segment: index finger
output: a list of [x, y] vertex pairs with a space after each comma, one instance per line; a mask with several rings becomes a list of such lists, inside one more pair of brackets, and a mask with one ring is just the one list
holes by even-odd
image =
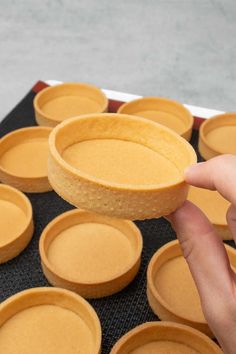
[[204, 188], [212, 190], [217, 190], [222, 196], [236, 206], [236, 155], [221, 155], [204, 162], [200, 163], [190, 166], [185, 172], [185, 179], [187, 183], [192, 185], [198, 187]]

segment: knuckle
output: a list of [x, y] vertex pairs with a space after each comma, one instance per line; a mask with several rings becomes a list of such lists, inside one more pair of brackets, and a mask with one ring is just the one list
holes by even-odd
[[186, 239], [181, 240], [181, 242], [180, 243], [183, 254], [183, 255], [187, 262], [191, 257], [193, 252], [194, 246], [192, 242], [190, 241], [192, 240], [190, 240], [186, 238]]
[[226, 215], [227, 222], [229, 223], [233, 221], [234, 222], [236, 222], [236, 208], [235, 206], [231, 204], [228, 209]]

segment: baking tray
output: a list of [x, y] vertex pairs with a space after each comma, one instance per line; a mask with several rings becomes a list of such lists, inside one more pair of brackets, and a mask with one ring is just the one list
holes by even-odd
[[[151, 310], [148, 304], [146, 294], [146, 272], [149, 260], [158, 248], [171, 240], [175, 239], [175, 234], [166, 220], [162, 218], [143, 221], [137, 221], [136, 224], [142, 232], [144, 244], [141, 267], [137, 276], [133, 282], [125, 289], [119, 293], [106, 298], [89, 301], [96, 310], [101, 321], [103, 334], [102, 353], [108, 354], [116, 341], [125, 333], [136, 326], [147, 321], [153, 321], [158, 319]], [[0, 265], [0, 301], [24, 289], [41, 286], [50, 286], [44, 276], [41, 269], [38, 248], [38, 243], [40, 235], [45, 226], [56, 216], [68, 210], [73, 209], [73, 207], [62, 199], [54, 192], [39, 194], [27, 194], [33, 206], [35, 226], [35, 231], [31, 243], [21, 255], [5, 264]], [[46, 83], [41, 81], [36, 83], [34, 86], [22, 100], [7, 116], [0, 124], [0, 138], [9, 132], [16, 129], [23, 127], [36, 125], [32, 103], [36, 93], [48, 85], [56, 84], [60, 82], [50, 80]], [[108, 90], [103, 90], [109, 99], [109, 111], [114, 113], [123, 102], [137, 98], [137, 96], [122, 93]], [[187, 105], [195, 117], [195, 127], [197, 129], [203, 118], [204, 120], [220, 112]], [[194, 128], [191, 143], [197, 152], [198, 131]], [[202, 160], [198, 154], [199, 161]]]

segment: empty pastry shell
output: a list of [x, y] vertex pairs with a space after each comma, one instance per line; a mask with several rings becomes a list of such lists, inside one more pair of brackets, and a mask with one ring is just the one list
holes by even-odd
[[219, 192], [196, 187], [190, 186], [188, 197], [188, 200], [198, 206], [205, 214], [217, 230], [220, 237], [224, 240], [229, 240], [233, 239], [232, 233], [231, 233], [227, 223], [226, 217], [227, 211], [231, 203], [229, 202], [221, 196]]
[[[147, 274], [147, 293], [149, 304], [156, 315], [162, 320], [172, 321], [188, 325], [195, 328], [211, 337], [214, 337], [206, 321], [202, 311], [199, 295], [186, 261], [183, 256], [178, 240], [174, 240], [161, 247], [153, 256], [149, 264]], [[236, 267], [236, 250], [228, 245], [225, 245], [230, 261], [232, 267]]]
[[35, 116], [36, 120], [39, 125], [54, 127], [59, 123], [68, 118], [85, 114], [98, 113], [106, 112], [108, 108], [108, 100], [104, 93], [97, 87], [89, 84], [81, 83], [66, 83], [46, 88], [41, 91], [35, 96], [34, 103]]
[[205, 160], [207, 160], [221, 154], [236, 154], [236, 113], [225, 113], [213, 117], [204, 121], [200, 128], [199, 141], [198, 147], [201, 155]]
[[119, 291], [128, 285], [134, 278], [138, 271], [140, 266], [142, 247], [142, 237], [138, 228], [130, 221], [111, 218], [81, 210], [76, 209], [62, 214], [49, 223], [42, 233], [40, 240], [40, 254], [44, 273], [49, 282], [53, 285], [69, 289], [74, 291], [87, 298], [96, 298], [110, 295]]
[[168, 353], [183, 354], [197, 354], [201, 353], [208, 354], [223, 354], [218, 345], [205, 335], [198, 331], [185, 325], [182, 325], [171, 322], [148, 322], [138, 326], [127, 333], [122, 337], [118, 341], [112, 349], [110, 354], [146, 354], [153, 353], [164, 354]]
[[158, 123], [162, 124], [173, 130], [184, 138], [189, 141], [191, 137], [193, 124], [193, 117], [188, 109], [187, 109], [181, 104], [175, 101], [166, 98], [154, 97], [145, 97], [125, 103], [119, 108], [118, 113], [140, 116], [154, 121]]
[[101, 346], [101, 328], [99, 320], [94, 310], [88, 302], [75, 293], [62, 289], [43, 287], [45, 288], [36, 288], [23, 291], [11, 297], [0, 304], [0, 340], [2, 353], [7, 354], [17, 354], [21, 353], [28, 354], [54, 353], [61, 354], [72, 354], [76, 353], [99, 354]]
[[32, 237], [34, 228], [33, 224], [32, 213], [32, 207], [30, 202], [28, 198], [21, 192], [14, 188], [4, 184], [0, 184], [0, 264], [4, 263], [11, 259], [15, 257], [23, 251], [30, 241]]
[[196, 162], [196, 154], [190, 144], [171, 130], [159, 124], [143, 118], [119, 114], [108, 114], [90, 115], [73, 118], [62, 123], [55, 128], [50, 135], [49, 144], [50, 148], [48, 173], [50, 182], [54, 190], [64, 199], [75, 206], [105, 215], [126, 219], [142, 219], [156, 217], [169, 214], [182, 204], [187, 197], [188, 187], [184, 180], [184, 171], [186, 167]]
[[48, 147], [48, 138], [52, 129], [47, 127], [28, 127], [26, 128], [18, 129], [4, 136], [0, 141], [0, 180], [4, 183], [8, 184], [24, 192], [35, 193], [48, 191], [52, 190], [48, 180], [47, 173]]

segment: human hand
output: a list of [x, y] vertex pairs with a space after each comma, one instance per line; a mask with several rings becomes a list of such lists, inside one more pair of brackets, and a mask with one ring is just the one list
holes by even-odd
[[[200, 209], [187, 200], [178, 210], [171, 214], [168, 218], [176, 232], [178, 238], [185, 258], [188, 264], [199, 293], [204, 314], [209, 325], [219, 342], [225, 354], [236, 354], [236, 275], [231, 269], [228, 257], [223, 244], [216, 231], [207, 218]], [[227, 221], [236, 243], [236, 156], [230, 155], [222, 155], [207, 161], [192, 166], [185, 172], [185, 178], [186, 182], [194, 186], [218, 191], [223, 197], [232, 203], [227, 213]]]

